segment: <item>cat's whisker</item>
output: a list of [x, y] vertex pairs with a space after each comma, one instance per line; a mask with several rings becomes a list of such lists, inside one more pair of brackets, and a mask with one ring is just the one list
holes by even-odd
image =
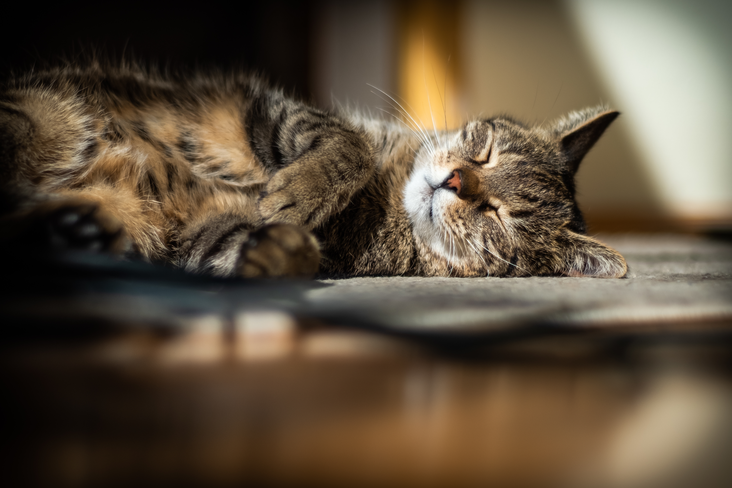
[[462, 254], [467, 257], [471, 255], [470, 250], [471, 252], [471, 249], [469, 245], [465, 236], [463, 236], [459, 241]]
[[391, 115], [391, 116], [396, 118], [403, 124], [408, 128], [427, 144], [429, 140], [425, 137], [421, 128], [412, 120], [410, 120], [409, 115], [400, 107], [392, 102], [388, 99], [381, 96], [378, 93], [371, 91], [376, 95], [383, 100], [389, 104], [392, 109], [396, 110], [399, 114], [404, 114], [407, 118], [406, 122], [387, 110], [380, 107], [376, 107], [380, 110]]
[[[372, 93], [388, 103], [393, 108], [405, 116], [405, 117], [410, 124], [424, 136], [427, 136], [424, 130], [422, 122], [418, 123], [405, 107], [398, 102], [395, 98], [384, 91], [374, 86], [367, 83], [368, 86], [373, 88], [379, 92], [379, 93], [372, 91]], [[430, 138], [424, 137], [427, 141]]]
[[450, 261], [449, 259], [450, 267], [450, 275], [451, 275], [454, 269], [453, 263], [454, 255], [454, 241], [453, 237], [451, 233], [449, 233], [450, 241]]
[[482, 254], [479, 250], [478, 247], [475, 242], [468, 238], [466, 242], [471, 248], [475, 254], [484, 264], [487, 270], [489, 268], [488, 264]]
[[[393, 109], [398, 113], [403, 115], [406, 119], [406, 123], [408, 123], [410, 128], [412, 128], [417, 131], [422, 135], [422, 129], [410, 115], [406, 112], [404, 108], [399, 105], [391, 100], [374, 91], [370, 91], [375, 95], [388, 104]], [[383, 111], [386, 109], [378, 107], [376, 107]]]
[[[415, 126], [418, 128], [426, 135], [424, 128], [424, 123], [420, 120], [421, 125], [417, 123], [417, 122], [401, 104], [393, 97], [384, 91], [373, 85], [367, 83], [368, 86], [380, 92], [391, 100], [398, 105], [398, 106], [407, 117], [412, 120]], [[428, 137], [428, 141], [434, 152], [436, 152], [434, 145]], [[411, 106], [407, 103], [408, 107], [413, 110]]]
[[498, 254], [491, 251], [487, 248], [485, 246], [481, 246], [483, 249], [497, 259], [507, 264], [523, 271], [533, 277], [533, 275], [527, 270], [519, 266], [504, 259], [498, 255]]
[[423, 73], [423, 79], [425, 87], [425, 90], [428, 102], [428, 105], [432, 122], [435, 139], [439, 146], [440, 141], [437, 133], [435, 121], [428, 87], [426, 79], [425, 66], [425, 40], [423, 35], [422, 63]]
[[428, 103], [429, 110], [430, 112], [430, 116], [432, 121], [434, 136], [437, 143], [439, 146], [440, 141], [439, 137], [437, 133], [436, 124], [433, 113], [429, 91], [426, 80], [426, 76], [424, 73], [424, 65], [423, 67], [423, 76]]
[[416, 131], [409, 125], [404, 122], [400, 117], [394, 114], [383, 108], [377, 107], [377, 109], [393, 118], [402, 125], [413, 134], [421, 141], [424, 142], [420, 134]]
[[[424, 142], [424, 140], [421, 135], [399, 117], [385, 109], [378, 107], [378, 109], [394, 118], [412, 132], [416, 137]], [[413, 149], [410, 144], [410, 149], [417, 155], [417, 150]], [[431, 152], [429, 147], [427, 147], [427, 150], [430, 151], [430, 155], [434, 156]]]
[[449, 239], [448, 241], [450, 245], [449, 248], [449, 254], [447, 258], [448, 268], [448, 277], [452, 277], [453, 267], [452, 261], [453, 257], [452, 236], [450, 235], [449, 230], [445, 230], [447, 231], [444, 231], [443, 235]]
[[[371, 92], [382, 100], [389, 104], [389, 106], [398, 112], [398, 113], [403, 114], [409, 123], [409, 127], [412, 128], [420, 133], [420, 137], [424, 135], [422, 129], [403, 107], [396, 102], [390, 97], [386, 98], [379, 93], [372, 91]], [[383, 111], [385, 109], [378, 108]]]
[[[430, 145], [432, 148], [432, 155], [436, 154], [437, 148], [435, 145], [436, 142], [439, 144], [439, 141], [434, 141], [432, 140], [432, 136], [430, 135], [427, 127], [418, 115], [417, 118], [419, 121], [420, 125], [418, 126], [420, 131], [429, 141]], [[409, 103], [402, 99], [407, 106], [412, 112], [417, 113], [414, 109]]]
[[[446, 106], [447, 108], [447, 82], [448, 72], [447, 67], [449, 67], [449, 63], [452, 56], [448, 55], [447, 65], [445, 70], [444, 85], [444, 94], [443, 111], [445, 122], [445, 131], [448, 132]], [[444, 143], [447, 143], [446, 139]]]
[[[372, 92], [380, 98], [390, 104], [391, 107], [408, 117], [407, 122], [406, 122], [393, 114], [383, 109], [380, 110], [390, 114], [402, 123], [414, 133], [423, 143], [428, 150], [431, 156], [435, 156], [435, 148], [427, 134], [424, 131], [405, 110], [404, 108], [397, 104], [396, 105], [387, 99], [381, 97], [378, 93]], [[412, 126], [407, 124], [410, 120], [411, 119]]]
[[[436, 74], [433, 66], [433, 76], [438, 92], [443, 110], [444, 122], [444, 129], [446, 134], [448, 130], [447, 122], [446, 105], [446, 99], [447, 93], [446, 89], [447, 75], [447, 69], [445, 69], [444, 99], [441, 91], [440, 93], [439, 85], [436, 78]], [[446, 150], [446, 144], [447, 140], [445, 136], [442, 140], [444, 144], [443, 146], [443, 150]], [[448, 56], [448, 66], [449, 64], [450, 56]], [[438, 144], [440, 142], [438, 139]]]
[[416, 149], [414, 149], [409, 141], [406, 143], [409, 147], [412, 152], [413, 152], [415, 156], [415, 158], [418, 152]]
[[465, 242], [473, 251], [478, 258], [482, 261], [487, 273], [489, 273], [489, 267], [487, 263], [484, 258], [478, 250], [475, 245], [470, 239], [466, 239]]

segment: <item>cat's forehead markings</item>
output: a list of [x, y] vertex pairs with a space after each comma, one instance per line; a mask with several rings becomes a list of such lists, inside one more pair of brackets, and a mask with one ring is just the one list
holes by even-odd
[[501, 151], [497, 149], [496, 154], [491, 156], [491, 160], [493, 160], [494, 155], [496, 159], [494, 166], [498, 164], [498, 159], [500, 159], [501, 164], [505, 166], [511, 166], [525, 162], [527, 159], [526, 157], [518, 153], [508, 150]]

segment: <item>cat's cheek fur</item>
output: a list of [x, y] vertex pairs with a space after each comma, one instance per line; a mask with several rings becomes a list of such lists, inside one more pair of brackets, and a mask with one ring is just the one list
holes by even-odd
[[417, 169], [413, 173], [404, 189], [404, 205], [408, 215], [416, 231], [421, 234], [429, 223], [430, 208], [433, 190], [426, 182], [423, 170]]

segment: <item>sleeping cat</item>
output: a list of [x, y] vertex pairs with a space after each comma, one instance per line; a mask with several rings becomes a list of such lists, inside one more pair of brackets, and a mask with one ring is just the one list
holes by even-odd
[[294, 100], [256, 78], [242, 74], [163, 75], [137, 68], [106, 67], [93, 63], [86, 67], [66, 67], [14, 77], [0, 89], [0, 176], [5, 244], [35, 252], [64, 248], [136, 255], [151, 261], [166, 261], [189, 271], [224, 276], [310, 276], [319, 271], [327, 275], [522, 276], [547, 275], [621, 277], [628, 271], [623, 256], [585, 234], [585, 224], [576, 202], [574, 177], [581, 160], [619, 113], [600, 107], [575, 112], [548, 126], [529, 127], [507, 117], [473, 120], [454, 132], [413, 130], [405, 124], [341, 110], [325, 111]]

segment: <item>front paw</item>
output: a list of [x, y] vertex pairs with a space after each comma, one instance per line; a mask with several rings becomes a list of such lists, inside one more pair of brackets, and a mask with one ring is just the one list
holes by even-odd
[[286, 223], [310, 229], [314, 228], [324, 220], [334, 209], [337, 197], [333, 188], [328, 188], [326, 182], [330, 180], [323, 169], [311, 164], [296, 164], [281, 170], [273, 176], [259, 200], [258, 207], [264, 222], [269, 223]]
[[313, 277], [317, 272], [320, 260], [320, 254], [317, 242], [311, 234], [303, 229], [295, 226], [284, 224], [271, 224], [251, 233], [248, 241], [242, 249], [237, 266], [237, 274], [244, 277]]
[[131, 249], [131, 243], [123, 228], [121, 222], [94, 203], [79, 203], [75, 202], [61, 205], [49, 210], [40, 212], [36, 215], [28, 236], [28, 245], [34, 247], [49, 248], [57, 250], [78, 250], [90, 252], [107, 252], [117, 254], [123, 254]]

